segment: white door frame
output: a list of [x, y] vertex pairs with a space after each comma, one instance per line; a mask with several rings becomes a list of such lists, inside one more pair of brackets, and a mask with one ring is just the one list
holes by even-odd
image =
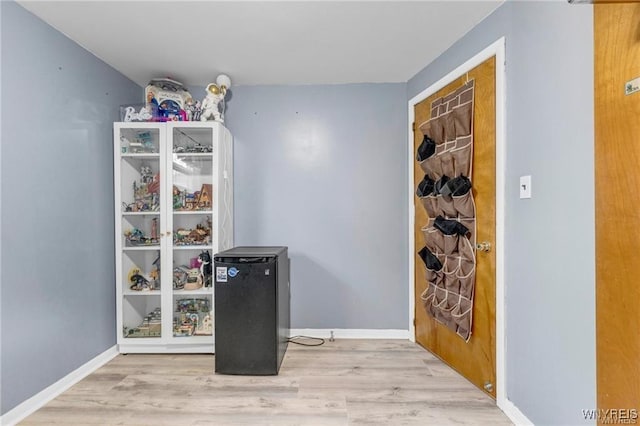
[[496, 125], [496, 239], [495, 243], [496, 265], [496, 367], [497, 405], [506, 412], [512, 403], [507, 399], [506, 390], [505, 335], [506, 331], [505, 312], [504, 247], [505, 199], [506, 119], [505, 115], [506, 93], [505, 52], [505, 38], [502, 37], [467, 61], [414, 97], [408, 103], [408, 166], [409, 224], [409, 339], [415, 343], [415, 327], [413, 322], [415, 309], [414, 283], [415, 279], [415, 240], [414, 236], [415, 220], [415, 210], [414, 197], [416, 185], [414, 181], [414, 147], [413, 124], [415, 116], [414, 109], [415, 105], [490, 58], [496, 56], [495, 80], [496, 86], [496, 101], [495, 105]]

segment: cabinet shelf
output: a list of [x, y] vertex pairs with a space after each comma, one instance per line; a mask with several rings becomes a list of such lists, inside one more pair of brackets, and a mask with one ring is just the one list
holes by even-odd
[[140, 291], [125, 290], [123, 293], [123, 296], [157, 296], [161, 294], [161, 291], [158, 290]]
[[173, 295], [176, 296], [183, 296], [181, 297], [188, 296], [209, 295], [213, 295], [213, 290], [210, 286], [209, 288], [203, 288], [196, 290], [173, 290]]
[[147, 159], [156, 159], [160, 158], [160, 154], [158, 153], [124, 153], [120, 155], [123, 158], [128, 158]]
[[208, 214], [213, 214], [213, 210], [173, 210], [173, 214], [176, 215], [189, 215]]
[[162, 247], [159, 244], [155, 245], [142, 246], [126, 247], [122, 247], [123, 252], [124, 251], [138, 251], [153, 250], [157, 250], [161, 248]]
[[159, 216], [161, 212], [157, 211], [147, 211], [131, 212], [123, 211], [121, 214], [124, 216], [137, 216], [154, 215]]
[[209, 152], [211, 153], [172, 153], [174, 159], [175, 158], [185, 158], [208, 157], [210, 158], [214, 156], [213, 152]]
[[[143, 123], [114, 123], [114, 180], [116, 273], [117, 343], [121, 353], [212, 353], [214, 349], [212, 306], [214, 299], [213, 287], [205, 287], [195, 290], [173, 290], [174, 280], [186, 283], [211, 281], [209, 269], [201, 272], [197, 258], [206, 250], [211, 254], [233, 247], [233, 150], [231, 133], [219, 122], [183, 122]], [[129, 286], [135, 282], [141, 288], [154, 288], [154, 290], [136, 291]], [[174, 241], [207, 243], [200, 245], [175, 245]], [[153, 245], [126, 245], [132, 241], [154, 242]], [[127, 207], [134, 209], [147, 211], [123, 211]], [[150, 152], [140, 152], [140, 144]], [[197, 307], [197, 312], [189, 309], [190, 304]]]
[[163, 340], [162, 337], [157, 337], [153, 336], [155, 337], [123, 337], [123, 341], [124, 340], [130, 343], [135, 342], [136, 344], [145, 345], [157, 344], [161, 342]]
[[173, 246], [173, 249], [176, 250], [212, 250], [214, 246], [210, 245], [184, 245], [182, 246]]
[[203, 335], [181, 336], [172, 336], [172, 340], [191, 344], [196, 343], [209, 344], [213, 344], [214, 338], [213, 334], [211, 335]]

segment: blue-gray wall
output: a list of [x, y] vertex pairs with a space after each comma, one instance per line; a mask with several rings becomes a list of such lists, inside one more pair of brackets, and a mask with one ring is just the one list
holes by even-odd
[[1, 273], [1, 371], [2, 379], [1, 412], [6, 412], [115, 344], [115, 301], [114, 272], [112, 122], [118, 120], [118, 105], [139, 101], [142, 89], [13, 2], [1, 1], [2, 116], [1, 197], [2, 268]]
[[[581, 410], [596, 407], [595, 322], [593, 94], [593, 10], [591, 6], [573, 6], [563, 2], [509, 2], [504, 5], [408, 82], [408, 100], [502, 36], [506, 36], [507, 108], [506, 221], [505, 236], [506, 292], [507, 396], [533, 423], [564, 425], [585, 423]], [[532, 175], [533, 199], [520, 201], [518, 188], [520, 175]]]
[[[407, 119], [406, 84], [364, 84], [305, 86], [235, 86], [226, 116], [228, 126], [234, 135], [235, 165], [235, 236], [237, 245], [288, 245], [292, 264], [292, 328], [407, 329], [408, 313], [406, 157]], [[194, 89], [191, 94], [199, 96], [203, 89]]]

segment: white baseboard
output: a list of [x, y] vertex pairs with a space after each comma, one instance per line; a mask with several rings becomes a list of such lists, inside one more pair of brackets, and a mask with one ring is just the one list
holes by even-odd
[[40, 392], [12, 409], [0, 417], [0, 425], [12, 426], [23, 420], [30, 415], [78, 382], [99, 368], [118, 355], [117, 344], [105, 351], [51, 385]]
[[300, 335], [312, 337], [327, 338], [331, 338], [331, 332], [333, 332], [333, 337], [339, 339], [404, 339], [409, 339], [409, 330], [393, 329], [290, 329], [290, 336], [296, 336]]
[[532, 426], [535, 424], [530, 420], [521, 412], [519, 408], [514, 405], [511, 401], [507, 399], [503, 399], [502, 401], [498, 401], [497, 405], [507, 416], [516, 426]]

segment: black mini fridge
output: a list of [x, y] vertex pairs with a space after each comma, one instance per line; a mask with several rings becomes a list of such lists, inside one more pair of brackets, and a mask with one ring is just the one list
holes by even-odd
[[216, 254], [214, 258], [215, 268], [214, 300], [215, 332], [215, 372], [223, 374], [248, 375], [277, 375], [288, 344], [290, 325], [290, 295], [288, 247], [237, 247]]

